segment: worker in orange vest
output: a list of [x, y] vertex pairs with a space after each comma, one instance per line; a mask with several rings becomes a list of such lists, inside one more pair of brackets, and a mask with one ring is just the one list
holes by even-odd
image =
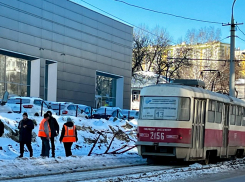
[[47, 114], [44, 114], [44, 118], [41, 122], [39, 128], [38, 137], [40, 137], [42, 141], [42, 147], [41, 156], [45, 157], [49, 157], [50, 146], [49, 142], [51, 135], [51, 131], [48, 120], [49, 120], [49, 114], [45, 113]]
[[77, 135], [77, 131], [75, 126], [71, 119], [72, 118], [67, 118], [67, 121], [63, 126], [60, 138], [60, 142], [63, 142], [65, 150], [66, 155], [67, 157], [72, 155], [71, 149], [73, 142], [77, 142], [78, 140]]

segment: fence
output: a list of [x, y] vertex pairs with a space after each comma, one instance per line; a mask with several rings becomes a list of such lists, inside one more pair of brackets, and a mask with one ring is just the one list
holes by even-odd
[[[135, 115], [131, 115], [131, 113], [129, 110], [127, 114], [124, 113], [124, 115], [119, 109], [115, 110], [105, 108], [104, 112], [100, 114], [96, 114], [95, 112], [96, 117], [94, 117], [94, 114], [93, 109], [91, 106], [89, 113], [85, 113], [89, 116], [87, 118], [93, 119], [91, 118], [99, 119], [108, 119], [111, 117], [116, 117], [120, 119], [129, 119], [127, 120], [135, 119]], [[45, 101], [40, 100], [40, 105], [36, 105], [39, 106], [40, 106], [40, 111], [38, 107], [36, 111], [35, 112], [39, 114], [37, 115], [43, 116], [44, 112], [45, 112], [49, 109], [51, 109], [55, 111], [55, 114], [60, 115], [58, 116], [65, 115], [62, 111], [63, 111], [62, 106], [65, 106], [60, 103], [58, 105], [58, 109], [52, 109], [51, 106], [48, 106]], [[20, 101], [15, 103], [21, 105], [18, 113], [22, 113], [23, 109], [24, 108], [28, 109], [29, 108], [31, 109], [35, 104], [34, 105], [28, 104], [23, 103], [23, 99], [21, 98], [16, 98]], [[81, 114], [86, 111], [81, 110], [78, 105], [74, 105], [75, 107], [75, 112], [74, 116], [77, 117], [79, 117], [79, 112], [81, 112]], [[68, 110], [67, 112], [66, 114], [68, 114]]]

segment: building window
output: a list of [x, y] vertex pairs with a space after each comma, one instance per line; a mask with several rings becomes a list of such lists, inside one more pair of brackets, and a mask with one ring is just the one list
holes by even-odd
[[136, 90], [137, 91], [132, 91], [132, 101], [140, 101], [140, 91]]
[[28, 72], [30, 67], [30, 62], [27, 60], [11, 57], [3, 55], [0, 55], [0, 96], [2, 96], [5, 91], [7, 91], [12, 95], [25, 96], [29, 96], [30, 85], [30, 81]]
[[101, 102], [99, 106], [95, 106], [97, 107], [102, 106], [107, 106], [112, 107], [116, 106], [116, 87], [117, 79], [115, 78], [101, 75], [97, 75], [96, 78], [96, 95], [101, 97]]

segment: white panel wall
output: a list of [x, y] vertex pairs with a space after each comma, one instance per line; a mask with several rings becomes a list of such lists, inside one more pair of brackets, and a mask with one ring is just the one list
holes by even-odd
[[57, 99], [57, 63], [51, 63], [53, 64], [49, 64], [48, 73], [48, 87], [47, 100], [50, 101], [56, 101]]
[[117, 81], [116, 96], [116, 107], [121, 107], [119, 108], [123, 109], [123, 100], [124, 84], [124, 78], [118, 78]]
[[35, 60], [31, 61], [31, 72], [30, 79], [31, 77], [30, 82], [30, 96], [33, 97], [39, 97], [40, 95], [40, 59]]

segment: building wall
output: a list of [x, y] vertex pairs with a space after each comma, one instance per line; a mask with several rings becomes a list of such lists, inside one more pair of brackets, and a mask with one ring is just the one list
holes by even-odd
[[130, 108], [132, 49], [132, 27], [126, 25], [76, 4], [67, 0], [0, 0], [0, 49], [4, 49], [34, 56], [40, 58], [41, 65], [40, 76], [40, 96], [44, 97], [44, 86], [45, 60], [56, 61], [58, 70], [57, 77], [57, 101], [69, 101], [94, 106], [95, 90], [95, 82], [96, 70], [118, 75], [124, 77], [123, 108]]

